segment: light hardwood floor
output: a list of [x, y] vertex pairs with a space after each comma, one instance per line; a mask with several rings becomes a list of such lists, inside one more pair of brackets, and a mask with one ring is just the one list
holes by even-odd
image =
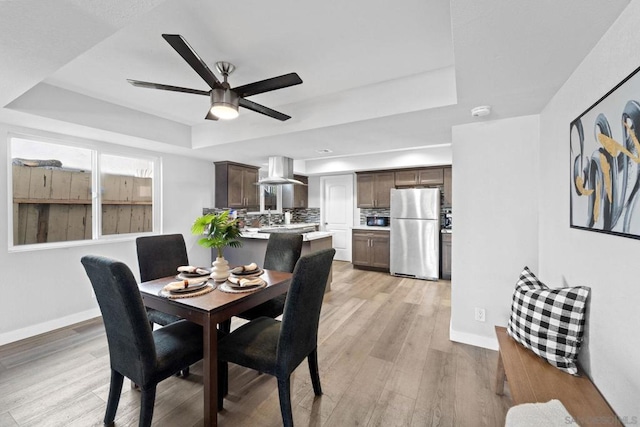
[[[292, 402], [296, 426], [502, 426], [509, 403], [508, 398], [496, 396], [493, 391], [497, 352], [451, 342], [448, 338], [450, 317], [450, 281], [431, 282], [392, 277], [387, 274], [353, 269], [350, 263], [335, 262], [332, 289], [325, 297], [319, 332], [319, 366], [324, 396], [314, 397], [306, 363], [301, 364], [292, 377]], [[0, 427], [17, 426], [56, 426], [81, 427], [102, 425], [109, 382], [108, 348], [102, 324], [98, 319], [0, 347]], [[230, 364], [230, 392], [218, 417], [220, 426], [274, 427], [281, 425], [276, 379]], [[154, 415], [154, 426], [202, 426], [202, 367], [199, 363], [191, 367], [191, 375], [186, 379], [173, 377], [159, 384]], [[116, 426], [137, 426], [139, 411], [139, 394], [125, 384], [116, 419]]]

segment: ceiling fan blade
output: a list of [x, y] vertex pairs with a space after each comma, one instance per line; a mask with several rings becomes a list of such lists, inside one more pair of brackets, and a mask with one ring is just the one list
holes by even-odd
[[279, 89], [303, 83], [303, 82], [297, 73], [291, 73], [284, 75], [260, 81], [237, 87], [232, 89], [241, 97], [244, 97], [254, 95]]
[[206, 91], [188, 88], [174, 86], [155, 83], [150, 82], [127, 79], [128, 82], [134, 86], [138, 87], [171, 91], [202, 95], [209, 96], [211, 91]]
[[162, 34], [162, 36], [182, 57], [201, 77], [212, 89], [221, 87], [221, 83], [205, 63], [191, 47], [182, 36], [171, 34]]
[[206, 115], [205, 119], [210, 120], [218, 121], [218, 117], [211, 113], [211, 111], [209, 110]]
[[241, 98], [239, 100], [239, 106], [246, 108], [251, 110], [268, 116], [282, 121], [286, 121], [292, 117], [264, 106], [248, 100]]

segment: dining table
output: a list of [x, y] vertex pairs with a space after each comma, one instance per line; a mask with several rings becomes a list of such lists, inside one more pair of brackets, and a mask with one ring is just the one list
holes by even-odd
[[265, 269], [259, 277], [266, 282], [266, 286], [249, 292], [235, 293], [224, 292], [218, 286], [212, 291], [200, 296], [173, 299], [163, 296], [161, 292], [164, 286], [176, 280], [176, 275], [140, 283], [139, 288], [145, 306], [186, 319], [203, 327], [203, 350], [204, 426], [217, 426], [217, 401], [218, 386], [217, 353], [218, 325], [236, 315], [271, 299], [287, 292], [292, 277], [292, 273], [269, 270]]

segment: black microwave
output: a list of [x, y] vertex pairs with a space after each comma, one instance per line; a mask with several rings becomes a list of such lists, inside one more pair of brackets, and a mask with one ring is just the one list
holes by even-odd
[[366, 219], [366, 225], [369, 226], [381, 226], [385, 227], [389, 226], [389, 217], [388, 217], [367, 216]]

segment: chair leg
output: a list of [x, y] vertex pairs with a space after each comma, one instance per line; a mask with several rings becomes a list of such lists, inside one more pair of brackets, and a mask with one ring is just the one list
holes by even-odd
[[318, 396], [322, 395], [318, 366], [317, 347], [307, 356], [308, 361], [309, 369], [311, 376], [312, 383], [315, 395]]
[[156, 387], [155, 385], [149, 389], [141, 389], [141, 403], [140, 414], [139, 427], [150, 427], [152, 422], [156, 392]]
[[225, 334], [229, 334], [230, 333], [231, 323], [231, 318], [228, 319], [219, 324], [219, 330]]
[[278, 378], [278, 388], [280, 405], [283, 422], [283, 427], [293, 427], [293, 420], [291, 403], [290, 388], [290, 378], [288, 377], [286, 378]]
[[218, 372], [218, 399], [217, 403], [218, 407], [218, 411], [222, 411], [224, 403], [224, 398], [228, 392], [228, 363], [219, 361], [217, 366]]
[[104, 424], [107, 426], [111, 425], [114, 421], [120, 397], [124, 379], [123, 375], [116, 371], [112, 369], [111, 372], [111, 380], [106, 411], [104, 420]]

